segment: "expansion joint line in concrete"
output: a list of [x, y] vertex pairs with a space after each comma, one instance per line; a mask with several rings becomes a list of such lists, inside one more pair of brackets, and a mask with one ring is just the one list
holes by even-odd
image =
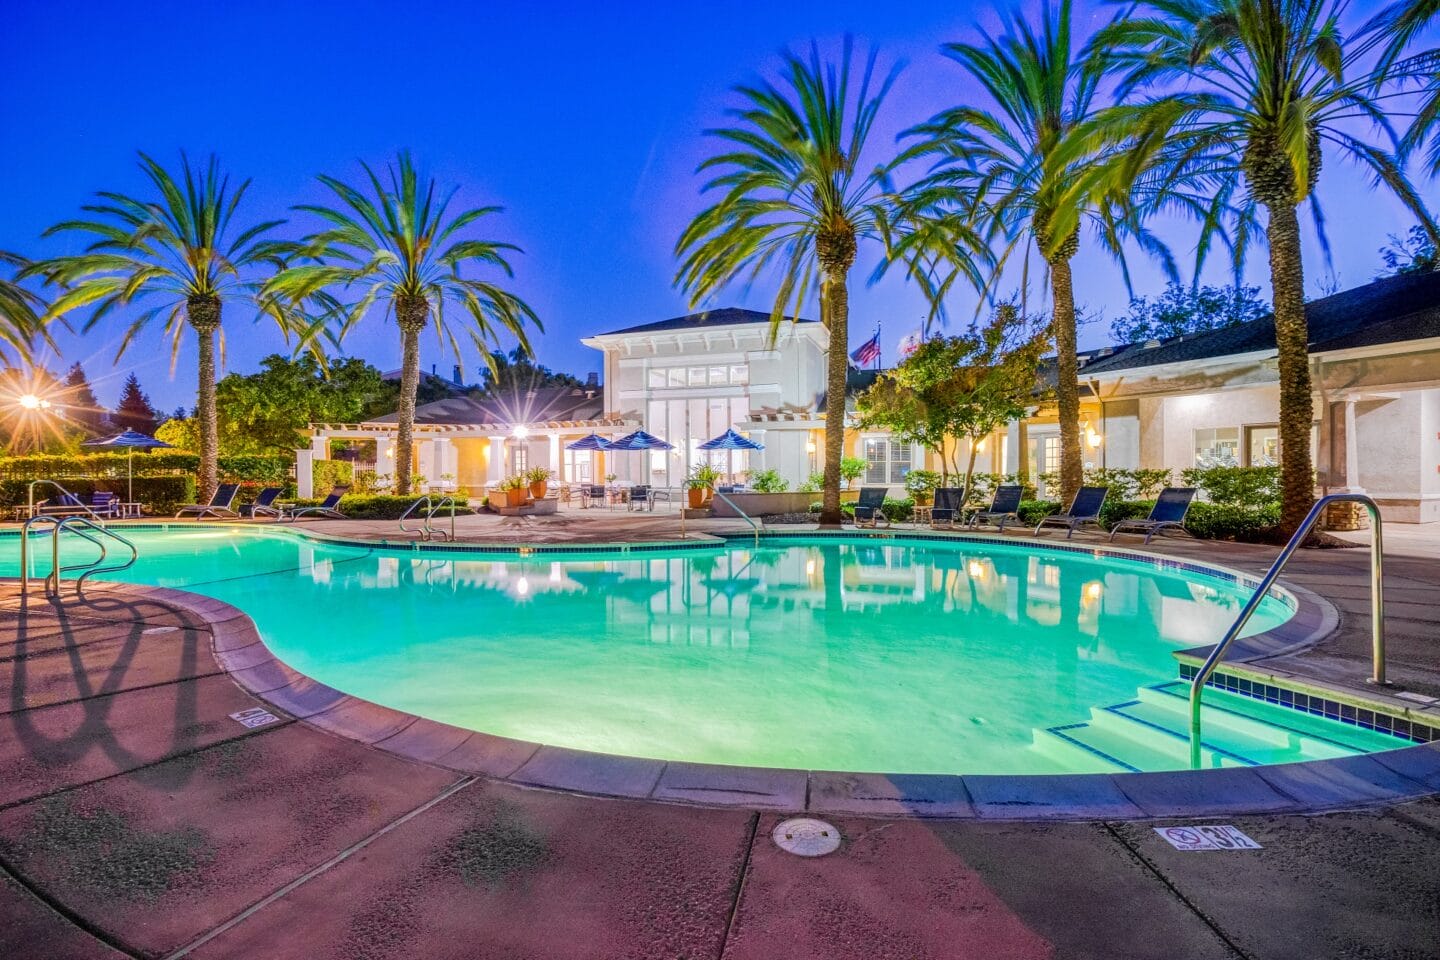
[[721, 942], [717, 954], [717, 960], [724, 957], [738, 914], [756, 839], [760, 814], [752, 811], [745, 846], [745, 851]]
[[1157, 866], [1119, 832], [1111, 822], [1104, 822], [1101, 826], [1149, 872], [1182, 904], [1213, 932], [1235, 956], [1244, 960], [1257, 960], [1252, 955], [1245, 952], [1218, 924], [1187, 897], [1159, 870]]
[[83, 917], [49, 896], [41, 889], [29, 882], [15, 866], [0, 858], [0, 872], [7, 876], [36, 899], [71, 924], [112, 949], [126, 956], [140, 960], [143, 956], [117, 941]]
[[422, 814], [478, 780], [476, 776], [465, 776], [448, 786], [434, 797], [385, 825], [241, 911], [233, 917], [165, 956], [162, 960], [179, 960], [205, 944], [241, 923], [256, 913], [339, 864], [390, 832]]

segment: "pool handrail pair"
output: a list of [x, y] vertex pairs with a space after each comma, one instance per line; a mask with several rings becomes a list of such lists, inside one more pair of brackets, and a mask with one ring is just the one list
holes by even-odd
[[[453, 496], [447, 494], [436, 501], [432, 494], [425, 494], [416, 499], [402, 514], [398, 521], [401, 531], [409, 533], [418, 532], [423, 540], [429, 541], [438, 535], [452, 542], [455, 540], [455, 514], [456, 502]], [[450, 506], [450, 529], [448, 535], [442, 530], [435, 530], [432, 525], [433, 516], [446, 506]], [[424, 519], [420, 528], [412, 529], [406, 526], [405, 521], [423, 504], [427, 508], [419, 515]]]
[[[52, 567], [45, 579], [46, 596], [56, 599], [60, 597], [61, 576], [65, 571], [84, 570], [76, 581], [76, 595], [82, 599], [85, 580], [102, 573], [114, 573], [129, 569], [138, 559], [138, 549], [133, 542], [113, 530], [82, 515], [70, 515], [62, 518], [48, 515], [39, 515], [29, 518], [22, 527], [20, 542], [21, 590], [22, 596], [28, 593], [30, 576], [29, 563], [29, 546], [30, 530], [33, 525], [44, 522], [52, 523], [51, 541]], [[96, 545], [101, 553], [95, 560], [85, 563], [62, 566], [60, 559], [60, 535], [67, 530]], [[104, 538], [117, 541], [130, 550], [130, 559], [116, 565], [104, 566], [108, 553]], [[82, 525], [99, 536], [82, 529]]]
[[[735, 503], [728, 495], [717, 490], [713, 495], [727, 503], [737, 514], [749, 524], [753, 532], [755, 548], [759, 549], [759, 540], [761, 532], [761, 527], [759, 523]], [[683, 525], [682, 527], [682, 538], [683, 536]]]
[[1205, 684], [1269, 591], [1286, 563], [1308, 536], [1326, 508], [1335, 502], [1358, 502], [1366, 507], [1371, 523], [1372, 675], [1367, 681], [1377, 685], [1387, 685], [1384, 625], [1382, 520], [1378, 506], [1369, 496], [1357, 493], [1334, 493], [1319, 498], [1258, 584], [1252, 596], [1221, 640], [1212, 650], [1193, 678], [1190, 693], [1190, 760], [1192, 769], [1199, 769], [1202, 755], [1201, 726], [1202, 694]]

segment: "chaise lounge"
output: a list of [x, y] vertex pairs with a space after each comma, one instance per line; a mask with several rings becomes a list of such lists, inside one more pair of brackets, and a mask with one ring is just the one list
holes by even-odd
[[1023, 487], [1019, 485], [1002, 485], [996, 488], [991, 504], [988, 508], [978, 511], [970, 517], [967, 528], [972, 530], [980, 523], [996, 524], [1000, 533], [1004, 532], [1006, 523], [1012, 520], [1018, 521], [1018, 509], [1023, 496]]
[[313, 516], [331, 519], [348, 519], [348, 517], [337, 508], [343, 496], [349, 491], [349, 487], [334, 487], [329, 495], [319, 505], [300, 507], [291, 507], [281, 519], [293, 521], [305, 516]]
[[953, 530], [957, 522], [963, 519], [963, 509], [964, 497], [962, 489], [941, 487], [935, 490], [934, 501], [930, 514], [930, 525], [932, 529], [939, 529], [942, 525]]
[[1117, 533], [1144, 533], [1144, 543], [1148, 544], [1154, 536], [1172, 528], [1189, 535], [1183, 524], [1196, 493], [1196, 488], [1166, 488], [1161, 491], [1147, 518], [1143, 519], [1128, 519], [1120, 522], [1111, 530], [1109, 539], [1112, 543]]
[[239, 519], [241, 515], [231, 508], [239, 489], [239, 484], [220, 484], [208, 504], [194, 504], [183, 506], [176, 512], [175, 517], [194, 516], [197, 520], [212, 517], [220, 519]]
[[1045, 517], [1037, 524], [1034, 532], [1037, 537], [1043, 528], [1049, 526], [1064, 527], [1066, 531], [1066, 540], [1071, 539], [1077, 529], [1088, 524], [1100, 527], [1100, 513], [1108, 494], [1108, 487], [1100, 486], [1082, 486], [1075, 495], [1068, 510]]
[[886, 496], [886, 487], [866, 487], [861, 490], [855, 509], [854, 518], [856, 527], [869, 527], [890, 526], [889, 518], [884, 515], [883, 507]]

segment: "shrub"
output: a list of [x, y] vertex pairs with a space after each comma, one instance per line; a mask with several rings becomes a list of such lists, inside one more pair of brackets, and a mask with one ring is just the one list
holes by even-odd
[[750, 477], [750, 483], [755, 491], [763, 493], [782, 493], [788, 489], [788, 483], [776, 469], [765, 469], [753, 473]]
[[[882, 506], [882, 513], [892, 522], [902, 522], [910, 520], [913, 516], [914, 510], [914, 501], [908, 498], [902, 499], [886, 498]], [[855, 502], [843, 502], [841, 506], [841, 511], [845, 518], [853, 520], [856, 506]], [[817, 501], [810, 504], [809, 513], [817, 514], [821, 512], [823, 507], [822, 502]]]
[[218, 472], [222, 482], [254, 482], [273, 485], [287, 481], [293, 472], [293, 460], [287, 457], [267, 456], [229, 456], [218, 458]]
[[1017, 511], [1021, 524], [1033, 526], [1039, 523], [1045, 517], [1060, 512], [1062, 506], [1058, 501], [1042, 500], [1022, 500]]
[[1261, 508], [1280, 503], [1280, 467], [1212, 467], [1185, 469], [1181, 475], [1187, 485], [1198, 487], [1202, 493], [1212, 504], [1253, 508]]
[[348, 461], [330, 460], [317, 460], [312, 462], [312, 473], [313, 491], [326, 492], [337, 486], [352, 487], [355, 479], [353, 463]]
[[[181, 506], [194, 503], [196, 496], [195, 477], [188, 475], [134, 477], [133, 483], [134, 500], [144, 505], [149, 513], [160, 516], [172, 514]], [[99, 491], [113, 492], [125, 500], [129, 494], [126, 478], [63, 478], [62, 485], [72, 493], [83, 496]], [[0, 482], [0, 503], [8, 507], [27, 504], [29, 480], [6, 479]], [[37, 502], [55, 495], [53, 488], [41, 488], [35, 490]]]
[[[799, 492], [815, 493], [822, 491], [824, 479], [823, 473], [814, 472], [797, 488]], [[817, 505], [816, 513], [819, 509]]]
[[1101, 524], [1107, 530], [1112, 528], [1121, 521], [1131, 519], [1143, 519], [1147, 517], [1154, 505], [1153, 501], [1147, 500], [1126, 500], [1108, 495], [1100, 514]]
[[905, 477], [904, 485], [907, 492], [914, 498], [918, 499], [922, 497], [928, 498], [933, 495], [933, 491], [939, 487], [942, 479], [940, 474], [934, 471], [924, 470], [912, 470]]
[[866, 459], [855, 457], [842, 457], [840, 464], [840, 475], [845, 487], [849, 488], [853, 483], [864, 475], [868, 465]]
[[1137, 469], [1130, 472], [1134, 475], [1136, 482], [1136, 487], [1134, 495], [1138, 500], [1152, 500], [1157, 497], [1161, 491], [1172, 483], [1172, 471], [1168, 468], [1155, 468], [1151, 469]]
[[[368, 520], [397, 520], [415, 501], [415, 497], [407, 497], [384, 495], [360, 495], [346, 494], [340, 501], [339, 510], [349, 518]], [[297, 501], [298, 506], [313, 506], [321, 503], [321, 499], [311, 498]], [[468, 515], [475, 512], [467, 506], [458, 506], [452, 509], [456, 515]], [[453, 511], [450, 507], [436, 511], [435, 517], [448, 516]]]
[[1252, 508], [1223, 504], [1197, 502], [1192, 504], [1184, 526], [1195, 538], [1211, 540], [1234, 540], [1242, 542], [1252, 542], [1261, 538], [1261, 534], [1280, 523], [1280, 508], [1278, 504], [1271, 504], [1258, 508]]

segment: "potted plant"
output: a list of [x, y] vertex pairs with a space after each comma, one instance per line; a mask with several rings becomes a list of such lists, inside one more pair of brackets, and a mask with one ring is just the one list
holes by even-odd
[[505, 495], [505, 507], [519, 507], [525, 504], [528, 492], [525, 478], [521, 476], [511, 476], [502, 480], [498, 486], [498, 490]]
[[703, 463], [696, 466], [686, 481], [688, 504], [693, 509], [700, 509], [713, 495], [713, 489], [721, 474], [715, 467]]
[[904, 483], [905, 488], [918, 506], [930, 505], [935, 490], [941, 484], [941, 477], [938, 472], [925, 470], [912, 470], [906, 475]]
[[548, 480], [554, 476], [553, 472], [546, 468], [537, 466], [526, 471], [524, 477], [527, 482], [531, 497], [538, 500], [544, 498], [548, 489]]

